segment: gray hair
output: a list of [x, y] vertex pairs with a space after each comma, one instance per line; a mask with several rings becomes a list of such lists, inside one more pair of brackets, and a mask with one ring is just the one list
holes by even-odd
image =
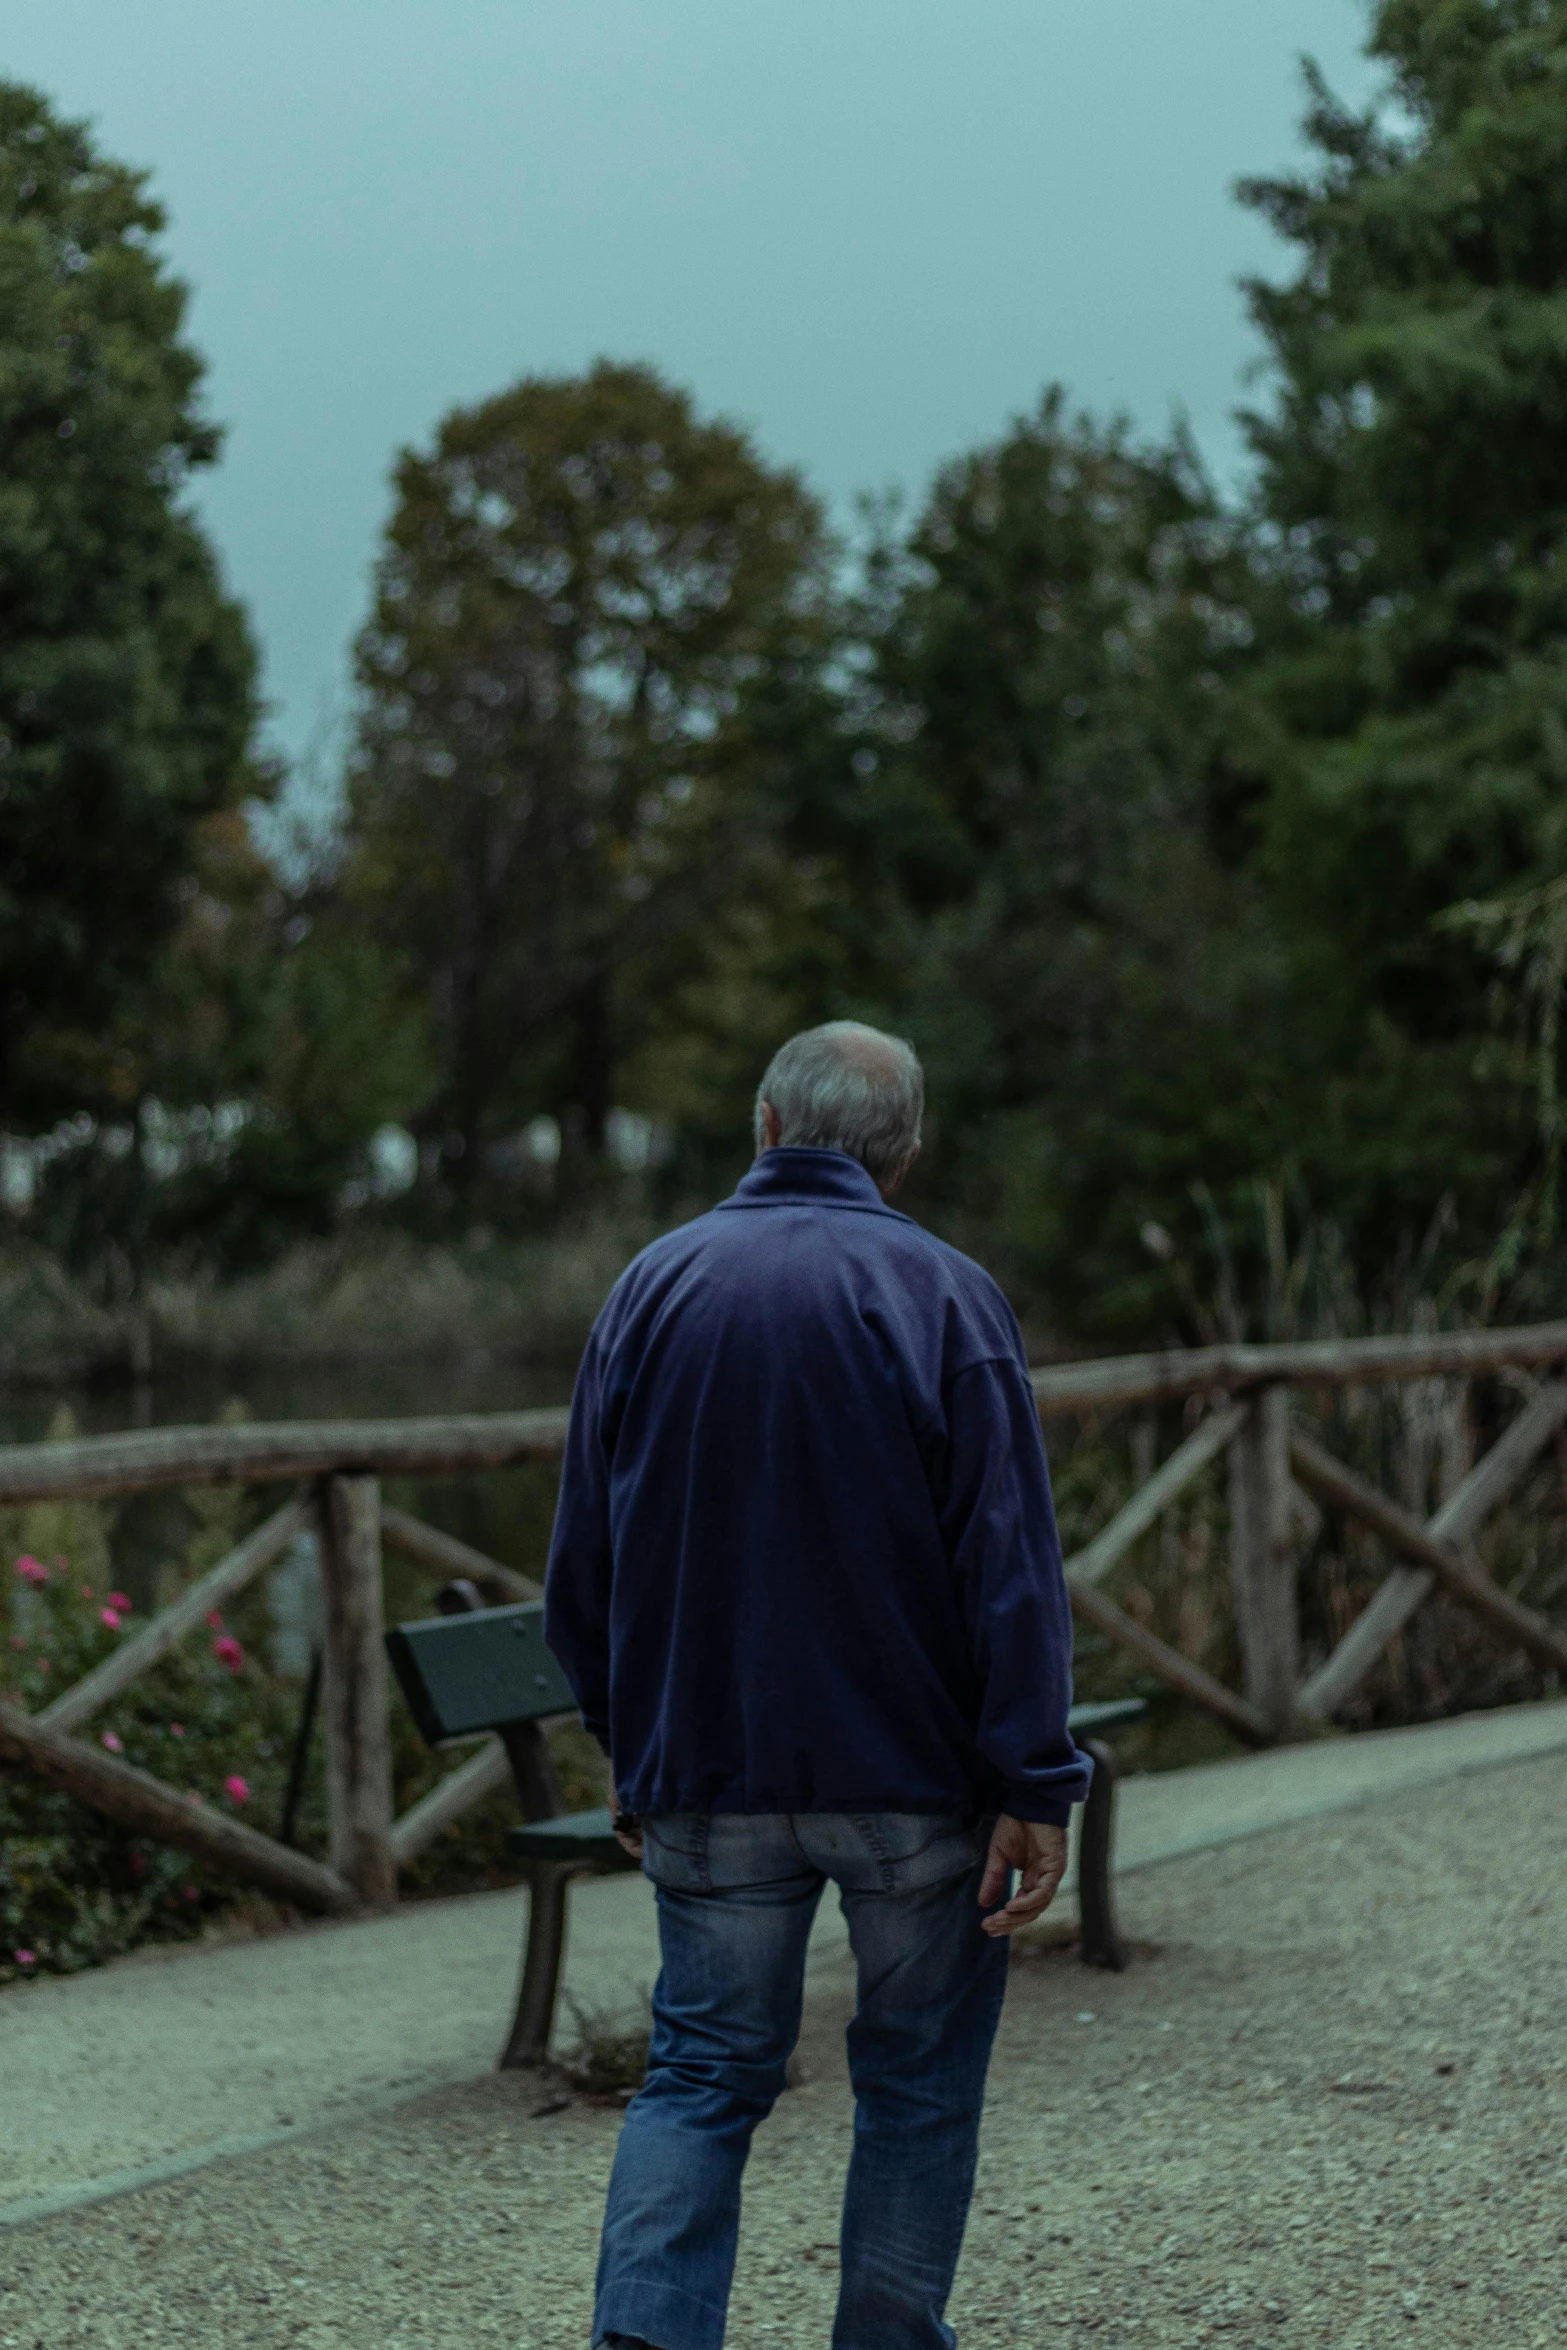
[[839, 1150], [857, 1159], [880, 1186], [894, 1181], [904, 1172], [919, 1146], [924, 1093], [923, 1071], [911, 1043], [855, 1021], [834, 1021], [795, 1035], [778, 1050], [769, 1064], [757, 1092], [754, 1115], [757, 1150], [767, 1146], [762, 1111], [769, 1105], [779, 1119], [779, 1145]]

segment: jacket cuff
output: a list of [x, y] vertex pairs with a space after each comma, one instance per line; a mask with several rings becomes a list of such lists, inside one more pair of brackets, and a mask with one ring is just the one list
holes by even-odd
[[595, 1740], [608, 1759], [611, 1751], [609, 1725], [589, 1717], [585, 1712], [580, 1716], [584, 1727]]
[[1071, 1801], [1025, 1786], [1007, 1786], [1004, 1790], [1004, 1811], [1010, 1816], [1031, 1824], [1043, 1824], [1064, 1828], [1069, 1825], [1072, 1807]]

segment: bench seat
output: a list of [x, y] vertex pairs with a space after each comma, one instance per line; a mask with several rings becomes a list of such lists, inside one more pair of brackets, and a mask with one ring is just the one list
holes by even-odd
[[512, 1857], [530, 1861], [622, 1861], [629, 1870], [637, 1865], [614, 1838], [611, 1812], [606, 1807], [513, 1827], [507, 1834], [507, 1850]]
[[[567, 1896], [577, 1876], [634, 1872], [639, 1865], [616, 1841], [608, 1808], [566, 1814], [539, 1724], [571, 1705], [570, 1691], [542, 1640], [542, 1607], [536, 1602], [486, 1609], [471, 1584], [453, 1583], [440, 1593], [438, 1618], [400, 1626], [387, 1634], [388, 1653], [420, 1731], [432, 1746], [492, 1728], [505, 1743], [526, 1823], [509, 1831], [506, 1850], [523, 1865], [530, 1889], [527, 1936], [516, 2015], [499, 2064], [504, 2069], [542, 2064], [547, 2060], [564, 1946]], [[1069, 1714], [1069, 1727], [1095, 1766], [1077, 1849], [1083, 1963], [1119, 1971], [1127, 1959], [1115, 1927], [1110, 1888], [1115, 1759], [1104, 1733], [1144, 1717], [1148, 1706], [1136, 1698], [1079, 1705]]]

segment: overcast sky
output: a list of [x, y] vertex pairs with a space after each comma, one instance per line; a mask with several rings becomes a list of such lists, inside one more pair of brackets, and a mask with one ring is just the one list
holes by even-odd
[[1285, 167], [1299, 155], [1300, 54], [1314, 53], [1346, 97], [1367, 94], [1360, 0], [543, 0], [56, 0], [34, 0], [0, 31], [0, 71], [39, 84], [68, 114], [92, 117], [108, 150], [149, 169], [170, 215], [169, 253], [194, 290], [191, 331], [210, 361], [209, 408], [228, 427], [227, 453], [202, 505], [262, 642], [274, 739], [297, 753], [342, 703], [346, 645], [363, 614], [393, 452], [427, 437], [442, 411], [533, 371], [575, 370], [599, 354], [652, 360], [846, 508], [856, 491], [901, 482], [917, 495], [941, 459], [996, 433], [1053, 378], [1097, 410], [1120, 408], [1154, 431], [1183, 403], [1212, 466], [1228, 476], [1240, 457], [1231, 417], [1252, 345], [1235, 278], [1279, 258], [1264, 230], [1229, 195], [1236, 175]]

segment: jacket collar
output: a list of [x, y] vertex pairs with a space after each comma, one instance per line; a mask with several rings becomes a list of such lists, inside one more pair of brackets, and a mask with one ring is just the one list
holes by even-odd
[[757, 1160], [722, 1207], [751, 1207], [803, 1203], [842, 1206], [891, 1214], [899, 1213], [886, 1206], [871, 1175], [855, 1158], [836, 1150], [784, 1145], [764, 1152]]

